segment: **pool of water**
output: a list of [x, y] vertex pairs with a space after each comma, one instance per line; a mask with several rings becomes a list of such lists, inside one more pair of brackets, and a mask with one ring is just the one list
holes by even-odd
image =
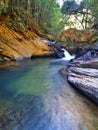
[[43, 59], [39, 58], [41, 59], [28, 60], [17, 62], [13, 62], [5, 63], [0, 65], [0, 130], [98, 130], [98, 106], [92, 102], [87, 97], [82, 94], [77, 90], [68, 84], [66, 77], [63, 77], [59, 72], [59, 70], [63, 67], [67, 67], [67, 63], [53, 59]]

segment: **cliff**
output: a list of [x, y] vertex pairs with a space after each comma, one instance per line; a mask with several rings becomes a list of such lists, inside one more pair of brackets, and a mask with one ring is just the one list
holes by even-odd
[[88, 43], [92, 43], [96, 41], [97, 39], [97, 32], [96, 31], [92, 29], [93, 30], [88, 29], [90, 30], [80, 30], [73, 28], [69, 28], [71, 29], [64, 30], [61, 35], [61, 41], [68, 41], [68, 40], [72, 42], [81, 43], [86, 43], [84, 42]]
[[11, 17], [5, 15], [1, 15], [3, 16], [0, 16], [0, 61], [5, 61], [16, 60], [25, 58], [33, 56], [38, 56], [49, 55], [53, 52], [49, 46], [46, 43], [43, 39], [48, 39], [51, 37], [44, 34], [43, 33], [37, 24], [34, 20], [29, 18], [29, 28], [25, 30], [20, 26], [19, 25], [18, 21], [17, 24], [13, 24], [13, 21]]

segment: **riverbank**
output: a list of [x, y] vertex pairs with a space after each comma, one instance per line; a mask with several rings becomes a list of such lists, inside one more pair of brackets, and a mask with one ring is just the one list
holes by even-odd
[[[92, 47], [91, 51], [89, 51], [82, 56], [74, 60], [69, 64], [67, 72], [68, 80], [68, 82], [72, 84], [74, 88], [75, 87], [78, 88], [80, 91], [86, 95], [92, 100], [98, 104], [98, 44], [97, 44]], [[64, 76], [66, 71], [66, 70], [64, 69], [61, 71]]]
[[[51, 55], [53, 52], [53, 50], [49, 47], [45, 41], [47, 39], [51, 40], [53, 37], [49, 35], [45, 35], [36, 22], [32, 17], [28, 15], [24, 12], [23, 11], [23, 15], [26, 15], [28, 22], [28, 28], [26, 27], [27, 25], [25, 20], [24, 20], [20, 23], [18, 20], [18, 15], [16, 13], [18, 12], [14, 12], [12, 15], [8, 14], [9, 15], [4, 14], [0, 15], [0, 62], [7, 61], [20, 60], [18, 59], [31, 58], [33, 56], [44, 56]], [[16, 22], [15, 20], [16, 18]]]

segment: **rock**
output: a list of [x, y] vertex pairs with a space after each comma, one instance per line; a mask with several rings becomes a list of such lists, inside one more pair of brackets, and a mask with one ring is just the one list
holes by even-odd
[[67, 69], [66, 68], [62, 68], [62, 70], [61, 68], [59, 72], [64, 75], [66, 76], [67, 74]]
[[10, 58], [4, 57], [2, 58], [6, 61], [11, 61]]
[[97, 40], [96, 35], [97, 35], [97, 31], [93, 30], [94, 29], [90, 30], [78, 30], [74, 28], [69, 29], [65, 30], [62, 32], [61, 38], [61, 41], [70, 41], [80, 43], [87, 42], [88, 43], [92, 43], [96, 41]]
[[68, 76], [68, 81], [84, 93], [94, 101], [98, 104], [98, 70], [95, 69], [85, 68], [72, 67], [67, 71], [69, 71]]
[[78, 67], [87, 68], [91, 68], [98, 69], [98, 58], [94, 58], [94, 59], [87, 61], [79, 61], [75, 60], [68, 65], [70, 67]]
[[39, 55], [43, 56], [50, 55], [54, 53], [52, 49], [47, 44], [41, 40], [41, 38], [37, 36], [37, 35], [33, 33], [35, 32], [30, 32], [30, 31], [22, 33], [16, 32], [5, 25], [0, 26], [0, 58], [1, 56], [0, 61], [4, 61], [17, 60], [30, 57], [33, 56], [41, 56]]
[[64, 56], [64, 50], [61, 49], [65, 49], [65, 47], [63, 46], [59, 46], [61, 45], [56, 44], [53, 42], [49, 42], [48, 44], [59, 58], [65, 57]]
[[0, 62], [3, 62], [4, 60], [1, 56], [0, 58]]
[[79, 57], [83, 55], [88, 51], [91, 51], [92, 47], [92, 44], [88, 44], [86, 43], [85, 45], [80, 43], [76, 43], [78, 44], [74, 43], [70, 44], [69, 42], [69, 44], [64, 42], [58, 42], [58, 45], [61, 46], [65, 47], [67, 49], [65, 50], [69, 50], [68, 51], [71, 55], [75, 54], [77, 58], [78, 57]]
[[98, 50], [97, 52], [98, 46], [95, 44], [91, 49], [91, 50], [85, 53], [85, 54], [78, 58], [74, 60], [72, 61], [74, 62], [70, 62], [72, 63], [68, 66], [71, 67], [73, 66], [74, 68], [75, 66], [78, 67], [89, 68], [93, 68], [98, 69]]
[[[68, 65], [67, 75], [69, 83], [72, 83], [70, 84], [74, 85], [72, 86], [77, 88], [89, 97], [92, 99], [90, 100], [92, 100], [98, 104], [98, 60], [97, 49], [97, 45], [95, 45], [93, 46], [91, 51], [89, 51], [82, 56], [74, 60]], [[62, 69], [64, 70], [60, 72], [64, 75], [66, 75], [66, 70]]]
[[98, 41], [92, 48], [92, 50], [97, 51], [98, 51]]
[[68, 70], [70, 74], [69, 75], [72, 73], [74, 73], [78, 75], [82, 76], [82, 75], [91, 77], [98, 78], [98, 70], [89, 68], [84, 68], [74, 67], [70, 67], [70, 69], [68, 69]]
[[[5, 61], [16, 60], [20, 60], [26, 58], [31, 58], [33, 56], [49, 56], [53, 54], [54, 54], [54, 52], [51, 48], [51, 47], [46, 44], [47, 43], [41, 40], [44, 39], [53, 40], [54, 38], [53, 36], [45, 34], [43, 32], [36, 21], [30, 16], [26, 14], [23, 9], [21, 9], [21, 13], [25, 16], [24, 17], [20, 16], [23, 19], [21, 24], [18, 23], [20, 22], [15, 22], [14, 20], [19, 15], [17, 11], [11, 13], [9, 16], [5, 14], [1, 14], [0, 17], [0, 62]], [[27, 19], [24, 18], [26, 17]], [[11, 18], [10, 16], [11, 14]], [[27, 22], [28, 20], [28, 24]]]

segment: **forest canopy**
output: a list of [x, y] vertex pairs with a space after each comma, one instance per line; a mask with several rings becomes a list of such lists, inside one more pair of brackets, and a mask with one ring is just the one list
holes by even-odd
[[[83, 0], [79, 3], [78, 3], [74, 0], [66, 0], [63, 5], [61, 10], [63, 15], [65, 15], [66, 19], [68, 19], [68, 21], [67, 21], [69, 25], [75, 24], [77, 21], [77, 24], [80, 24], [81, 28], [84, 29], [92, 28], [94, 26], [98, 26], [98, 16], [97, 18], [98, 14], [98, 0]], [[74, 18], [74, 21], [72, 21], [72, 18]]]
[[[76, 0], [61, 0], [64, 2], [61, 8], [57, 1], [58, 0], [0, 0], [0, 14], [4, 14], [12, 16], [12, 14], [15, 14], [15, 12], [18, 12], [18, 20], [15, 21], [17, 22], [18, 22], [22, 25], [23, 20], [26, 19], [24, 13], [25, 11], [28, 15], [32, 16], [44, 31], [46, 33], [48, 33], [56, 35], [58, 33], [56, 32], [61, 32], [64, 28], [66, 24], [69, 27], [78, 27], [82, 29], [97, 28], [98, 28], [98, 0], [83, 0], [79, 3], [76, 2]], [[27, 24], [26, 28], [28, 28], [28, 22], [27, 20]], [[25, 18], [23, 18], [23, 14], [24, 16]], [[15, 20], [15, 18], [13, 19]]]
[[[6, 13], [7, 15], [11, 14], [15, 12], [18, 12], [18, 14], [23, 15], [22, 13], [24, 12], [28, 13], [28, 15], [32, 16], [44, 31], [46, 33], [56, 34], [56, 31], [61, 29], [64, 28], [64, 24], [61, 24], [62, 15], [60, 7], [56, 0], [0, 0], [0, 13]], [[23, 19], [20, 18], [22, 22]]]

